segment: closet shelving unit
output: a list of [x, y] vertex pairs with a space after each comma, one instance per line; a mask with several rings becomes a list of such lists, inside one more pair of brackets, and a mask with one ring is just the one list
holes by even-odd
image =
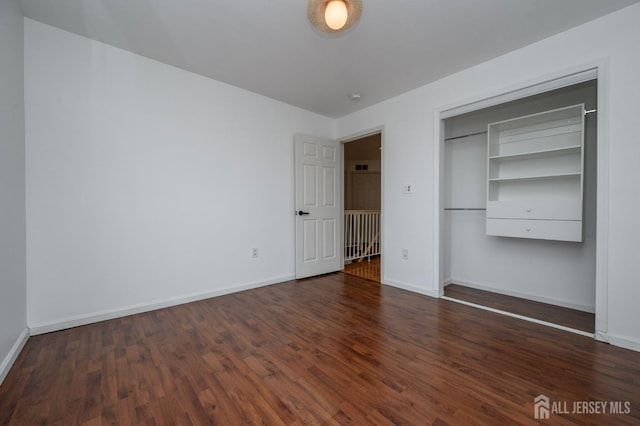
[[486, 235], [579, 242], [582, 240], [584, 161], [584, 104], [562, 108], [488, 124], [488, 157], [487, 216]]

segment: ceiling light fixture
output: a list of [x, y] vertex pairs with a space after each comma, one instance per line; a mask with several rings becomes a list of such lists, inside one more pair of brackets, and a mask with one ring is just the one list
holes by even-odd
[[362, 0], [308, 0], [307, 16], [309, 20], [314, 27], [322, 32], [333, 33], [344, 31], [356, 24], [360, 17], [362, 12]]

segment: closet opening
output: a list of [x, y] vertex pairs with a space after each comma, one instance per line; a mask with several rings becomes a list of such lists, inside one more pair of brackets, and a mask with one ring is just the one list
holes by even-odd
[[441, 119], [444, 140], [441, 161], [440, 193], [441, 199], [440, 242], [441, 282], [444, 298], [513, 315], [591, 336], [595, 333], [596, 288], [597, 136], [598, 81], [595, 77], [589, 80]]

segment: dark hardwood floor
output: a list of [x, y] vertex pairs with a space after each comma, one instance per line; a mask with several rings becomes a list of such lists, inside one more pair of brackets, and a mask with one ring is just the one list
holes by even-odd
[[[567, 414], [552, 413], [548, 424], [640, 424], [640, 353], [614, 347], [585, 337], [447, 301], [426, 297], [341, 273], [294, 281], [30, 338], [0, 389], [0, 425], [88, 425], [289, 424], [408, 424], [413, 425], [538, 424], [534, 417], [534, 398], [542, 393], [555, 402], [566, 402]], [[629, 402], [630, 414], [572, 414], [573, 402], [586, 401]]]
[[591, 333], [595, 333], [595, 314], [529, 300], [476, 289], [454, 284], [449, 284], [444, 289], [444, 295], [456, 299], [536, 319], [574, 329]]

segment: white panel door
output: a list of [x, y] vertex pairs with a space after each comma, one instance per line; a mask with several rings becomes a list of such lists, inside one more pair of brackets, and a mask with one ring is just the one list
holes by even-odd
[[342, 208], [341, 197], [342, 189], [341, 182], [340, 157], [341, 153], [339, 143], [335, 141], [296, 134], [294, 143], [295, 159], [296, 255], [296, 278], [303, 278], [341, 270], [343, 266], [341, 246], [341, 220]]

